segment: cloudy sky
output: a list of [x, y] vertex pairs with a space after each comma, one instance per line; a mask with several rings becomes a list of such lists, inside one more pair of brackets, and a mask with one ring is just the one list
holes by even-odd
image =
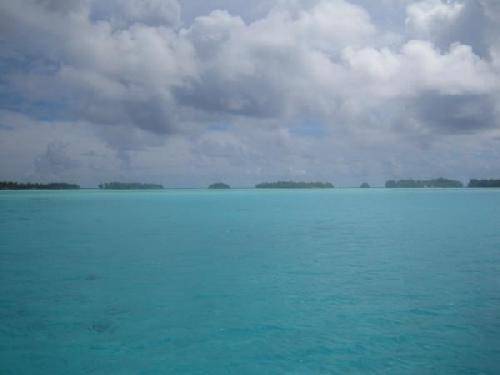
[[458, 179], [500, 177], [500, 2], [493, 0], [252, 0], [0, 0], [0, 179], [27, 181], [68, 181], [91, 187], [109, 180], [158, 182], [171, 187], [204, 186], [219, 179], [235, 186], [249, 186], [267, 179], [328, 180], [339, 186], [354, 186], [366, 181], [377, 186], [390, 178], [430, 178], [442, 176]]

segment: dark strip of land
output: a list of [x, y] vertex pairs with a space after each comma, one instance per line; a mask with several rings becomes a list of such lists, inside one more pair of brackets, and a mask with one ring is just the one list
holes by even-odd
[[471, 179], [468, 185], [468, 187], [473, 188], [500, 188], [500, 179], [479, 180], [475, 179]]
[[261, 189], [265, 189], [282, 188], [289, 189], [296, 188], [301, 189], [322, 188], [320, 189], [327, 188], [334, 188], [334, 185], [328, 182], [305, 182], [283, 181], [279, 181], [275, 182], [266, 182], [255, 185], [255, 188]]
[[230, 185], [220, 182], [219, 182], [211, 184], [208, 188], [211, 189], [229, 189], [231, 188]]
[[60, 182], [44, 184], [40, 183], [21, 183], [9, 181], [0, 181], [0, 190], [69, 190], [80, 189], [80, 186], [76, 184], [60, 183]]
[[108, 183], [104, 183], [99, 185], [99, 189], [114, 190], [145, 190], [164, 189], [163, 185], [158, 184], [140, 183], [135, 182], [133, 183], [113, 182]]
[[421, 180], [415, 180], [411, 179], [403, 180], [390, 180], [386, 181], [385, 186], [387, 188], [463, 188], [463, 183], [457, 180], [451, 180], [443, 178], [437, 178], [439, 179]]

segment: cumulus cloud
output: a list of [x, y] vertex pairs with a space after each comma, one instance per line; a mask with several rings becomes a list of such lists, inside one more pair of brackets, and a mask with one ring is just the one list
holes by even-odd
[[413, 29], [414, 32], [428, 38], [430, 36], [435, 32], [439, 32], [442, 28], [454, 23], [460, 15], [464, 8], [464, 4], [457, 2], [444, 2], [440, 0], [426, 0], [408, 5], [406, 22], [409, 28]]
[[[398, 141], [410, 149], [442, 144], [442, 138], [462, 134], [482, 140], [486, 131], [493, 135], [499, 127], [500, 50], [493, 35], [498, 29], [497, 7], [485, 1], [451, 1], [429, 0], [396, 2], [385, 0], [377, 10], [363, 0], [257, 1], [254, 13], [222, 0], [201, 6], [193, 0], [133, 0], [100, 2], [92, 0], [27, 0], [22, 2], [1, 2], [0, 9], [1, 58], [5, 73], [1, 79], [0, 96], [4, 108], [35, 121], [77, 123], [92, 130], [95, 138], [91, 141], [115, 155], [115, 168], [161, 174], [162, 164], [182, 175], [177, 165], [195, 175], [211, 169], [218, 176], [238, 173], [234, 165], [244, 165], [248, 179], [289, 173], [321, 174], [322, 160], [328, 160], [347, 181], [349, 166], [357, 165], [359, 171], [378, 170], [380, 174], [394, 174], [399, 157], [390, 158], [380, 145]], [[89, 176], [101, 161], [92, 158], [93, 168], [89, 168], [88, 151], [78, 154], [83, 161], [62, 170], [52, 162], [73, 146], [61, 147], [52, 140], [45, 144], [46, 150], [38, 153], [37, 171], [42, 174], [84, 168]], [[368, 161], [353, 160], [345, 143], [365, 148], [365, 159], [378, 160], [379, 167], [368, 168]], [[302, 124], [308, 124], [301, 133], [293, 130]], [[16, 120], [8, 123], [16, 132]], [[183, 16], [183, 9], [188, 9], [190, 17]], [[148, 160], [140, 168], [137, 160]], [[69, 126], [60, 131], [73, 132]]]
[[344, 58], [351, 69], [351, 73], [360, 80], [358, 83], [372, 88], [374, 95], [415, 96], [424, 91], [434, 90], [446, 94], [475, 93], [492, 93], [498, 91], [499, 79], [492, 67], [473, 53], [469, 46], [457, 44], [451, 45], [449, 51], [443, 52], [439, 51], [429, 42], [416, 40], [412, 40], [402, 46], [400, 51], [396, 52], [385, 49], [366, 48], [358, 50], [348, 49], [344, 50]]

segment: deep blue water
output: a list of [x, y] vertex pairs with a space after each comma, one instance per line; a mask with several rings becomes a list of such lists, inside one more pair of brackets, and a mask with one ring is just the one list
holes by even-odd
[[339, 189], [335, 190], [271, 190], [116, 192], [104, 191], [0, 192], [0, 374], [315, 374], [328, 373], [455, 374], [500, 374], [500, 190], [429, 190]]

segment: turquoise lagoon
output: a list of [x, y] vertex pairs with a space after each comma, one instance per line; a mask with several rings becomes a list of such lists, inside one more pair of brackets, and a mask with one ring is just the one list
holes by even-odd
[[476, 189], [427, 190], [337, 189], [333, 190], [242, 190], [220, 191], [194, 190], [140, 191], [1, 191], [0, 196], [0, 374], [333, 374], [360, 373], [421, 374], [500, 374], [500, 190]]

